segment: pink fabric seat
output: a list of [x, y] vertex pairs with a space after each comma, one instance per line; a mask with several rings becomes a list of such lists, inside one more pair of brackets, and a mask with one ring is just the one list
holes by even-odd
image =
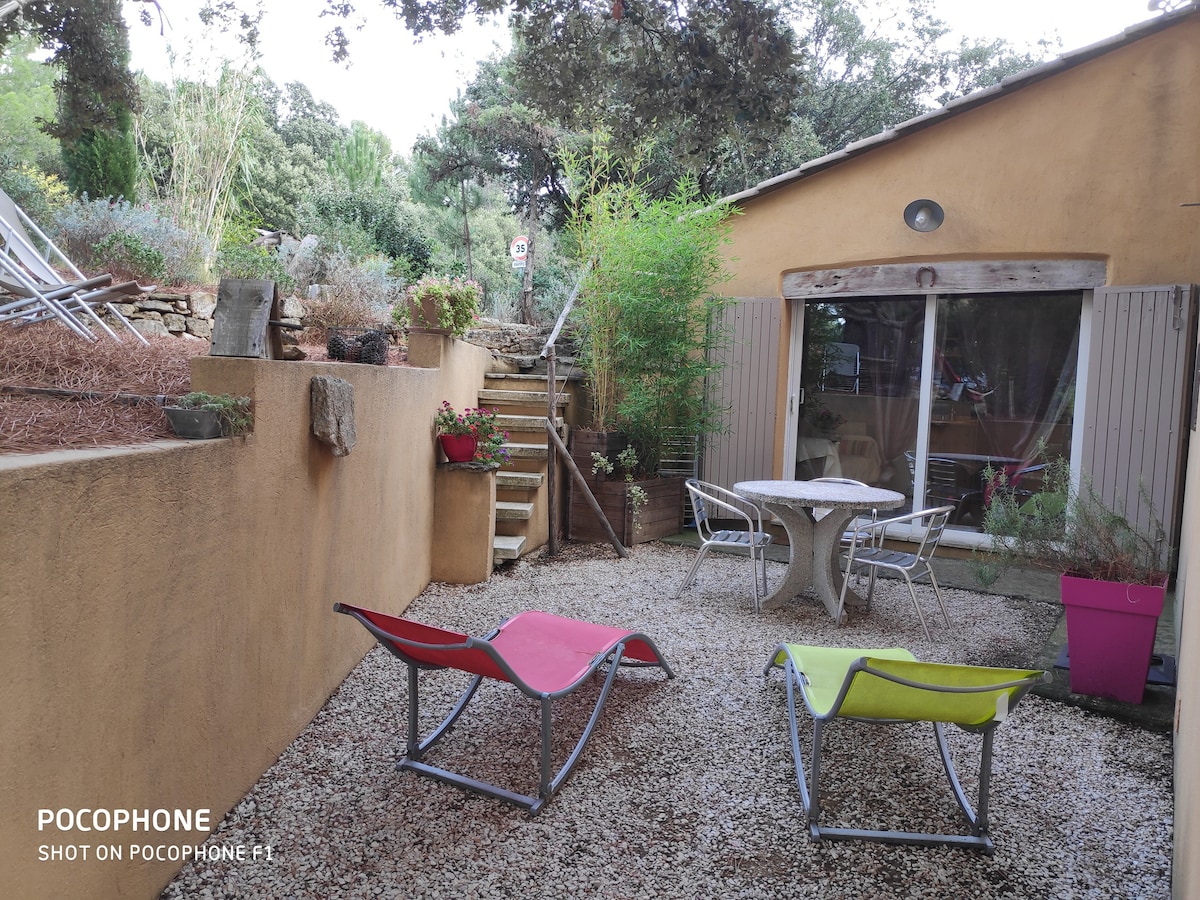
[[[650, 638], [642, 633], [531, 610], [514, 615], [484, 639], [359, 607], [338, 603], [333, 610], [355, 617], [382, 645], [408, 665], [409, 706], [407, 751], [396, 766], [511, 802], [537, 814], [569, 776], [594, 728], [620, 666], [653, 666], [662, 668], [669, 679], [675, 675]], [[449, 731], [485, 677], [508, 682], [541, 703], [541, 752], [538, 796], [524, 795], [427, 764], [420, 757]], [[551, 773], [552, 701], [577, 689], [606, 663], [610, 668], [595, 707], [574, 751], [557, 773]], [[443, 722], [423, 741], [418, 736], [418, 672], [431, 669], [456, 669], [476, 676]]]

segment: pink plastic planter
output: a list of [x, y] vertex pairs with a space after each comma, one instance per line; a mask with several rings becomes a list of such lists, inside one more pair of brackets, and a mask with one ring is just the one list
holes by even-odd
[[1062, 575], [1061, 593], [1066, 615], [1071, 691], [1131, 703], [1141, 703], [1153, 652], [1158, 617], [1162, 610], [1166, 587], [1165, 579], [1161, 585], [1126, 584]]

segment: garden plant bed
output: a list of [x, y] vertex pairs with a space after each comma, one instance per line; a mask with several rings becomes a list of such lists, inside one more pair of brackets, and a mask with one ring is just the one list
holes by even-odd
[[[207, 353], [207, 342], [151, 337], [147, 346], [133, 340], [86, 342], [52, 323], [22, 328], [0, 327], [0, 454], [31, 453], [70, 448], [119, 446], [174, 438], [161, 406], [161, 397], [185, 394], [190, 388], [190, 358]], [[60, 393], [33, 393], [24, 389], [52, 389]]]

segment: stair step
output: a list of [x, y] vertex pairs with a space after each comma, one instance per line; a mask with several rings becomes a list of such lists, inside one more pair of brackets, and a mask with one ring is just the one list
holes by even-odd
[[498, 490], [537, 490], [545, 480], [544, 474], [499, 470], [496, 477]]
[[500, 520], [515, 521], [531, 519], [533, 512], [534, 504], [529, 502], [496, 501], [495, 508], [495, 519]]
[[[478, 402], [482, 405], [489, 403], [532, 404], [539, 404], [544, 407], [547, 402], [547, 392], [530, 390], [494, 390], [486, 389], [478, 392]], [[570, 396], [560, 392], [556, 397], [556, 405], [562, 407], [570, 404]]]
[[[486, 381], [510, 381], [516, 383], [532, 383], [539, 382], [544, 385], [547, 381], [546, 373], [516, 373], [490, 372], [484, 375]], [[556, 377], [556, 382], [578, 381], [582, 380], [582, 375], [577, 373], [573, 374], [562, 374], [562, 369]]]
[[[544, 433], [546, 416], [510, 415], [498, 415], [496, 419], [497, 425], [505, 431], [522, 431]], [[564, 419], [560, 416], [555, 419], [556, 429], [561, 432], [564, 424]]]
[[526, 543], [526, 538], [522, 536], [506, 536], [496, 535], [493, 541], [493, 561], [512, 560], [519, 559]]
[[546, 444], [510, 443], [504, 445], [508, 450], [510, 458], [517, 459], [536, 459], [543, 460], [548, 458], [548, 449]]

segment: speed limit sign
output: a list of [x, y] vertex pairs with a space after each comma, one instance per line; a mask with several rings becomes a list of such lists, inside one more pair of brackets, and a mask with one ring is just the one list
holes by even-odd
[[510, 248], [510, 255], [514, 261], [524, 261], [527, 257], [529, 240], [527, 236], [522, 235], [514, 238], [511, 243]]

